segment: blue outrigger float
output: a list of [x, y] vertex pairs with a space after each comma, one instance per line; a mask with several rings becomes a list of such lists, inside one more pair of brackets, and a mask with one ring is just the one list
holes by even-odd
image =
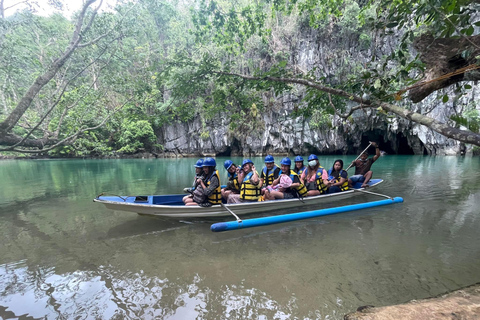
[[[198, 218], [226, 216], [232, 215], [239, 216], [252, 213], [264, 212], [282, 209], [297, 208], [331, 202], [339, 203], [339, 200], [368, 191], [361, 187], [361, 183], [356, 183], [353, 189], [337, 193], [320, 195], [299, 199], [299, 198], [268, 201], [249, 202], [234, 204], [228, 204], [214, 205], [210, 207], [190, 206], [185, 206], [181, 200], [186, 194], [166, 195], [130, 196], [110, 196], [100, 195], [93, 201], [104, 204], [109, 209], [137, 213], [141, 215], [147, 215], [180, 219], [187, 218]], [[380, 179], [372, 179], [369, 183], [369, 190], [379, 185], [384, 180]]]
[[358, 210], [404, 202], [402, 197], [396, 197], [385, 200], [376, 201], [357, 204], [311, 211], [273, 216], [244, 220], [242, 221], [238, 216], [236, 221], [224, 222], [216, 223], [211, 226], [211, 231], [216, 232], [235, 230], [281, 223], [306, 219], [322, 216]]

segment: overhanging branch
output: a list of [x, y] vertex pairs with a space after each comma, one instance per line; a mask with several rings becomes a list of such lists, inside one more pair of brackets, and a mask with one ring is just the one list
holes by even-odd
[[363, 100], [360, 96], [352, 94], [343, 90], [328, 87], [310, 80], [295, 78], [285, 78], [266, 76], [261, 77], [247, 76], [239, 74], [222, 72], [217, 72], [218, 74], [234, 76], [247, 80], [255, 81], [264, 80], [293, 84], [299, 84], [307, 87], [314, 88], [320, 91], [342, 97], [362, 105], [354, 107], [357, 111], [360, 108], [376, 108], [381, 107], [384, 111], [393, 113], [402, 118], [425, 126], [440, 134], [452, 139], [473, 145], [480, 146], [480, 134], [467, 130], [462, 130], [451, 126], [424, 115], [404, 108], [375, 99], [367, 102]]
[[[0, 149], [0, 151], [9, 151], [25, 153], [43, 153], [51, 150], [57, 147], [64, 145], [69, 144], [76, 140], [80, 135], [87, 131], [95, 130], [101, 127], [117, 112], [123, 108], [126, 104], [132, 100], [132, 97], [120, 106], [116, 108], [97, 125], [92, 127], [84, 128], [79, 130], [73, 134], [59, 141], [50, 139], [41, 139], [31, 140], [27, 139], [21, 146], [27, 147], [40, 148], [39, 150], [35, 150], [20, 148], [11, 147]], [[17, 136], [12, 135], [8, 135], [4, 137], [0, 137], [0, 144], [14, 144], [14, 139], [23, 139]], [[49, 145], [48, 148], [41, 149], [44, 145]]]

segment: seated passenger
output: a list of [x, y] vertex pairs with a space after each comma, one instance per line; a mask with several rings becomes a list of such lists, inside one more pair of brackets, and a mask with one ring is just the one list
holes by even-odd
[[184, 188], [183, 191], [191, 194], [186, 196], [182, 199], [185, 204], [187, 200], [188, 199], [194, 198], [192, 194], [195, 189], [197, 186], [197, 179], [201, 178], [204, 176], [204, 172], [202, 167], [203, 163], [203, 159], [199, 159], [194, 166], [195, 168], [195, 175], [192, 187], [188, 188]]
[[328, 180], [332, 183], [328, 189], [327, 193], [335, 193], [348, 190], [348, 174], [343, 168], [343, 161], [339, 159], [335, 161], [333, 167], [328, 170]]
[[255, 168], [254, 163], [249, 159], [245, 159], [242, 164], [242, 166], [237, 172], [238, 176], [238, 180], [240, 184], [240, 194], [230, 194], [228, 198], [227, 203], [239, 203], [249, 201], [258, 201], [261, 195], [260, 183], [260, 179], [258, 173]]
[[306, 167], [304, 165], [304, 160], [302, 156], [296, 156], [295, 159], [295, 166], [293, 170], [294, 170], [300, 177]]
[[229, 195], [233, 193], [234, 194], [239, 194], [240, 190], [239, 191], [239, 186], [237, 170], [237, 166], [230, 160], [226, 160], [224, 163], [224, 166], [227, 171], [228, 179], [228, 183], [227, 181], [226, 187], [221, 190], [222, 198], [226, 200], [227, 200]]
[[[301, 182], [299, 177], [294, 171], [290, 169], [291, 165], [291, 160], [287, 157], [282, 159], [281, 164], [281, 168], [282, 172], [280, 176], [271, 183], [273, 184], [265, 189], [265, 200], [284, 199], [303, 197], [307, 195], [307, 191], [305, 187]], [[278, 188], [276, 186], [280, 184], [283, 184]]]
[[308, 166], [303, 172], [301, 176], [301, 180], [306, 187], [308, 191], [308, 196], [313, 196], [322, 194], [326, 193], [327, 189], [331, 184], [328, 180], [328, 174], [326, 170], [322, 167], [321, 168], [317, 155], [311, 154], [308, 159]]
[[[260, 187], [265, 188], [272, 184], [273, 180], [277, 179], [279, 175], [281, 170], [280, 169], [274, 162], [274, 157], [271, 155], [267, 155], [265, 158], [264, 163], [265, 161], [265, 166], [263, 169], [260, 177], [261, 183]], [[263, 191], [262, 189], [262, 193], [263, 195]]]
[[271, 185], [266, 188], [269, 192], [274, 191], [282, 191], [279, 189], [283, 189], [284, 190], [288, 188], [292, 185], [293, 181], [292, 180], [289, 176], [285, 174], [281, 174], [279, 178], [280, 179], [279, 183], [273, 186]]
[[204, 207], [208, 207], [215, 204], [221, 204], [221, 193], [220, 180], [218, 172], [216, 169], [216, 163], [213, 158], [207, 157], [204, 161], [202, 166], [204, 171], [205, 175], [203, 179], [197, 179], [197, 186], [193, 193], [193, 198], [189, 201], [184, 204], [188, 206], [199, 205]]

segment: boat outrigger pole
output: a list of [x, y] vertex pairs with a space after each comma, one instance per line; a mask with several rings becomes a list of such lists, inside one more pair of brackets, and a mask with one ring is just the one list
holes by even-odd
[[358, 210], [380, 206], [403, 202], [403, 198], [399, 197], [394, 197], [396, 198], [357, 204], [344, 206], [304, 212], [267, 217], [257, 218], [240, 221], [222, 222], [211, 225], [211, 231], [215, 232], [219, 232], [254, 227], [267, 225], [287, 222], [334, 214], [350, 211]]
[[222, 203], [221, 202], [221, 206], [225, 209], [236, 218], [237, 222], [241, 223], [242, 221], [235, 213]]

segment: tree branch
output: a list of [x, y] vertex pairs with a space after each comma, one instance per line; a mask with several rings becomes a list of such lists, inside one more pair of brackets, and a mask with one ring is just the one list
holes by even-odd
[[[480, 146], [480, 134], [467, 130], [458, 129], [429, 117], [413, 111], [391, 104], [376, 99], [366, 102], [359, 96], [347, 92], [343, 90], [327, 87], [310, 80], [295, 78], [282, 78], [266, 76], [263, 77], [247, 76], [239, 74], [222, 72], [214, 72], [220, 74], [233, 76], [248, 80], [267, 80], [275, 82], [298, 84], [317, 89], [317, 90], [342, 97], [358, 103], [368, 108], [373, 108], [380, 107], [385, 111], [393, 113], [402, 118], [423, 125], [444, 136], [450, 138], [466, 143], [468, 143]], [[361, 107], [357, 105], [356, 110], [360, 109]]]
[[[118, 107], [114, 109], [112, 113], [107, 116], [97, 125], [92, 127], [81, 129], [69, 136], [51, 145], [47, 148], [39, 150], [20, 149], [12, 147], [0, 149], [0, 151], [10, 151], [26, 153], [43, 153], [51, 150], [62, 145], [64, 145], [76, 140], [81, 134], [87, 131], [95, 130], [101, 127], [117, 112], [123, 108], [126, 104], [132, 100], [130, 97], [125, 103]], [[55, 140], [47, 140], [49, 139], [41, 140], [37, 140], [30, 141], [28, 139], [23, 145], [26, 147], [32, 147], [39, 148], [50, 143]], [[9, 135], [4, 138], [0, 137], [0, 144], [4, 144], [12, 141], [12, 139], [20, 139], [22, 138], [17, 136]], [[33, 144], [29, 145], [31, 141]], [[4, 139], [8, 137], [8, 140]], [[43, 141], [43, 145], [41, 144]]]
[[60, 57], [54, 61], [48, 70], [43, 74], [36, 78], [33, 84], [27, 91], [15, 108], [5, 120], [0, 123], [0, 137], [6, 135], [17, 123], [31, 105], [32, 101], [39, 92], [55, 75], [75, 50], [82, 38], [81, 31], [86, 12], [88, 8], [95, 0], [87, 0], [82, 8], [82, 9], [77, 21], [76, 26], [69, 45]]

